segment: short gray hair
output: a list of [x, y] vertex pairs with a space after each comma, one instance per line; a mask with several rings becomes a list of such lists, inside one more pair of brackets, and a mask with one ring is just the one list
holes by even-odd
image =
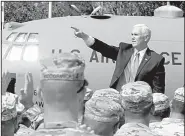
[[137, 24], [132, 27], [141, 27], [142, 33], [144, 36], [149, 36], [149, 40], [148, 41], [150, 40], [151, 36], [151, 31], [147, 25], [145, 24]]

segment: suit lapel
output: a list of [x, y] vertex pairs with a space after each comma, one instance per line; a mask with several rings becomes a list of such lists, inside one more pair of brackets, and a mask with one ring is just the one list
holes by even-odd
[[120, 62], [121, 64], [120, 65], [116, 67], [118, 71], [116, 73], [111, 82], [110, 86], [112, 86], [118, 79], [118, 77], [119, 79], [121, 75], [124, 71], [124, 70], [128, 63], [134, 51], [134, 50], [133, 46], [132, 48], [128, 50], [121, 55], [120, 56], [120, 60], [121, 58]]
[[147, 62], [150, 60], [151, 56], [151, 52], [149, 48], [147, 48], [146, 52], [143, 58], [139, 67], [137, 71], [136, 77], [137, 77]]
[[121, 58], [125, 58], [121, 60], [123, 60], [123, 61], [120, 68], [121, 68], [119, 73], [118, 76], [119, 78], [120, 76], [124, 71], [124, 70], [128, 63], [134, 51], [134, 48], [131, 48], [131, 49], [124, 53]]
[[123, 65], [125, 66], [122, 66], [124, 70], [127, 65], [131, 57], [134, 52], [134, 48], [130, 48], [132, 49], [128, 50], [128, 52], [124, 54], [125, 55], [121, 58], [125, 58], [125, 62], [123, 62]]

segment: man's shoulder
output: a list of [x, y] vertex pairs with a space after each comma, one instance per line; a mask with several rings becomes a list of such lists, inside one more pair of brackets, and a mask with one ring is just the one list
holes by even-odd
[[152, 57], [153, 58], [157, 60], [161, 60], [165, 58], [161, 55], [154, 51], [149, 49], [150, 52]]
[[161, 121], [161, 125], [164, 126], [171, 126], [174, 127], [172, 126], [184, 127], [184, 119], [177, 119], [169, 118], [165, 118]]
[[[180, 122], [173, 119], [168, 118], [164, 118], [159, 124], [152, 128], [151, 127], [152, 131], [165, 136], [167, 135], [168, 136], [173, 136], [171, 135], [176, 136], [174, 135], [183, 136], [184, 134], [184, 123], [181, 122], [183, 121]], [[174, 129], [175, 128], [177, 129]]]
[[157, 126], [159, 126], [160, 122], [153, 122], [149, 124], [149, 128], [152, 129], [156, 127]]
[[13, 135], [16, 136], [28, 136], [34, 133], [35, 131], [33, 129], [29, 128], [24, 125], [20, 124], [19, 126], [19, 130]]
[[87, 136], [99, 136], [94, 134], [95, 133], [90, 133], [79, 129], [73, 128], [53, 129], [47, 129], [41, 128], [43, 129], [40, 129], [36, 131], [29, 136], [46, 136], [46, 134], [49, 136], [76, 136], [80, 135]]
[[133, 48], [132, 44], [127, 43], [123, 42], [120, 42], [119, 45], [120, 49], [125, 50]]
[[134, 123], [129, 124], [131, 123], [123, 125], [118, 131], [117, 130], [116, 136], [122, 136], [120, 135], [131, 136], [136, 136], [134, 135], [143, 136], [159, 136], [148, 128], [150, 127], [148, 127], [139, 123], [136, 123], [132, 124]]

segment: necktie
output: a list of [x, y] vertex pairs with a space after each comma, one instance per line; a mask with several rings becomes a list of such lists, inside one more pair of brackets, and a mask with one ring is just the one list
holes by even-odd
[[131, 73], [133, 77], [134, 80], [139, 66], [139, 60], [140, 54], [137, 52], [134, 57], [132, 65], [131, 64], [132, 73]]
[[134, 54], [130, 60], [130, 61], [127, 65], [124, 71], [123, 73], [122, 71], [122, 73], [119, 80], [118, 81], [116, 88], [119, 92], [122, 86], [123, 85], [129, 82], [134, 82], [135, 78], [139, 65], [139, 60], [140, 54], [138, 52]]

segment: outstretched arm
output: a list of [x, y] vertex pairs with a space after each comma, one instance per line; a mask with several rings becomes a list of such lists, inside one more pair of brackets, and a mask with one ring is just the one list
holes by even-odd
[[104, 56], [111, 59], [116, 61], [119, 50], [119, 47], [109, 45], [95, 38], [95, 41], [93, 45], [89, 47], [92, 48], [94, 50], [99, 52]]
[[112, 59], [115, 60], [117, 59], [117, 56], [119, 51], [119, 47], [111, 46], [99, 40], [88, 35], [77, 28], [73, 27], [70, 27], [76, 31], [74, 33], [76, 37], [83, 39], [87, 46], [93, 49], [94, 50], [99, 52], [104, 56]]
[[163, 58], [159, 63], [157, 68], [157, 72], [155, 74], [153, 81], [153, 93], [165, 93], [165, 70], [164, 66], [165, 58]]

